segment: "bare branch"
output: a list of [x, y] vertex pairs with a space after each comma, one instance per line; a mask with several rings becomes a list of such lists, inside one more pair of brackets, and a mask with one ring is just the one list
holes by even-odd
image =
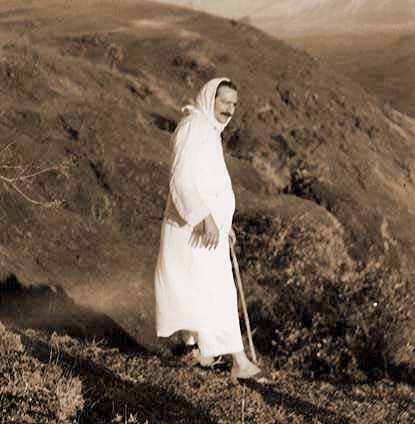
[[57, 165], [59, 166], [54, 166], [47, 168], [41, 170], [31, 174], [21, 176], [14, 178], [13, 177], [10, 181], [14, 182], [21, 181], [28, 179], [33, 178], [44, 173], [54, 170], [58, 170], [62, 168], [62, 165]]
[[4, 181], [5, 182], [10, 184], [12, 182], [11, 179], [8, 178], [4, 176], [0, 175], [0, 180]]
[[33, 198], [18, 187], [16, 183], [22, 181], [34, 178], [38, 176], [47, 172], [65, 169], [68, 168], [71, 162], [72, 161], [68, 160], [58, 165], [53, 166], [39, 170], [30, 174], [25, 174], [29, 168], [32, 164], [16, 166], [15, 169], [19, 169], [19, 176], [10, 178], [0, 174], [0, 180], [9, 185], [26, 200], [32, 204], [45, 207], [55, 207], [59, 206], [63, 202], [56, 200], [49, 202], [39, 201]]
[[24, 199], [33, 204], [38, 206], [49, 207], [55, 207], [59, 206], [61, 202], [59, 201], [46, 202], [38, 201], [32, 198], [21, 190], [14, 182], [4, 177], [0, 176], [0, 179], [6, 182], [11, 185], [12, 188], [21, 195]]

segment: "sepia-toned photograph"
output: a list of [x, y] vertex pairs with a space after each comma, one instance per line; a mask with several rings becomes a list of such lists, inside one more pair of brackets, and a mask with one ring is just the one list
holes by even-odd
[[0, 0], [0, 424], [415, 424], [415, 0]]

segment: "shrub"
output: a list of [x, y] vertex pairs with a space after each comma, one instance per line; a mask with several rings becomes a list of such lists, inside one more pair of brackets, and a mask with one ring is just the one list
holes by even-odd
[[246, 287], [251, 319], [255, 328], [256, 345], [263, 353], [269, 355], [276, 367], [298, 372], [307, 377], [320, 377], [345, 381], [359, 381], [377, 378], [386, 372], [390, 354], [393, 349], [392, 342], [398, 315], [394, 313], [399, 302], [394, 296], [394, 287], [400, 286], [398, 275], [385, 267], [380, 257], [365, 264], [354, 263], [347, 255], [340, 232], [322, 226], [308, 225], [304, 222], [285, 221], [257, 213], [237, 217], [236, 229], [238, 236], [240, 266]]

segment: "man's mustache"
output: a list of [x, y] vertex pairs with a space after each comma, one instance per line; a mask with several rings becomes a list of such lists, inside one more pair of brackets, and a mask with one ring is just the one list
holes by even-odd
[[229, 117], [230, 117], [232, 116], [233, 115], [227, 112], [223, 112], [222, 115]]

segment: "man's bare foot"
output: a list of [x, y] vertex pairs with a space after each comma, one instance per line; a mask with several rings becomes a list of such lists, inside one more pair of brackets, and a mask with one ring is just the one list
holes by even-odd
[[261, 370], [258, 366], [252, 363], [249, 363], [251, 364], [246, 366], [243, 368], [238, 367], [240, 366], [234, 365], [231, 370], [231, 374], [232, 378], [239, 379], [249, 379], [260, 374]]
[[258, 366], [249, 360], [244, 351], [237, 353], [233, 355], [233, 359], [234, 363], [231, 370], [231, 374], [232, 378], [247, 379], [251, 378], [259, 374], [261, 370]]

